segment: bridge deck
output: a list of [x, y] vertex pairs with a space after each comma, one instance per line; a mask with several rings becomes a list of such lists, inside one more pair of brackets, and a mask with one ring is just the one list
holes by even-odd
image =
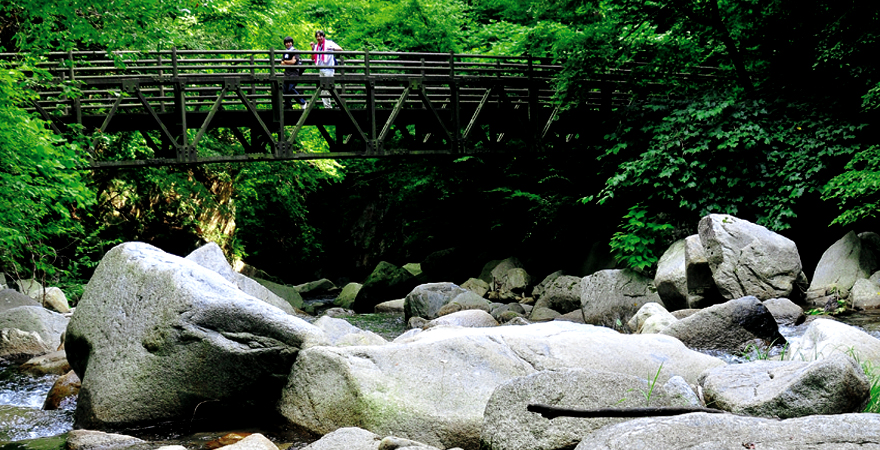
[[[36, 66], [53, 77], [43, 83], [33, 108], [62, 132], [80, 132], [92, 137], [91, 162], [95, 167], [259, 160], [373, 157], [396, 154], [465, 153], [498, 149], [513, 139], [534, 150], [549, 142], [566, 142], [583, 132], [589, 115], [608, 110], [623, 97], [608, 80], [593, 82], [589, 100], [563, 115], [559, 114], [554, 79], [561, 73], [561, 65], [530, 57], [506, 57], [436, 53], [338, 52], [334, 78], [320, 77], [310, 58], [313, 52], [299, 52], [306, 73], [296, 79], [298, 92], [310, 102], [307, 109], [284, 110], [284, 66], [279, 64], [282, 51], [246, 50], [194, 51], [173, 50], [141, 53], [70, 52], [50, 54]], [[100, 134], [139, 131], [155, 153], [146, 158], [110, 162], [103, 156]], [[220, 128], [229, 129], [244, 148], [219, 154], [198, 146], [206, 132]], [[330, 153], [308, 151], [296, 139], [306, 126], [315, 126], [329, 144]], [[318, 109], [324, 96], [333, 99], [335, 109]], [[0, 53], [0, 58], [8, 59], [13, 55]], [[80, 96], [69, 95], [78, 89]]]

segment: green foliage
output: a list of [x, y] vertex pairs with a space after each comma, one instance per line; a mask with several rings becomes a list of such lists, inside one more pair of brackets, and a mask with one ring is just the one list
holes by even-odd
[[666, 243], [666, 237], [673, 228], [670, 224], [656, 222], [648, 215], [648, 211], [640, 203], [631, 207], [628, 212], [623, 218], [624, 222], [621, 226], [622, 230], [615, 233], [611, 239], [610, 246], [617, 261], [634, 270], [641, 272], [649, 272], [659, 259], [658, 254], [663, 252], [662, 246]]
[[661, 363], [656, 372], [654, 376], [649, 382], [649, 386], [648, 391], [640, 390], [642, 394], [646, 401], [646, 406], [650, 406], [650, 402], [652, 397], [653, 392], [656, 386], [662, 367], [663, 363]]
[[65, 271], [64, 256], [58, 248], [71, 246], [85, 235], [82, 222], [84, 211], [93, 203], [92, 194], [77, 168], [84, 164], [78, 145], [64, 141], [51, 133], [43, 121], [21, 109], [34, 96], [22, 71], [27, 65], [12, 67], [0, 61], [0, 159], [3, 163], [0, 167], [0, 262], [3, 270], [20, 278], [32, 277], [57, 280], [68, 277], [69, 273]]

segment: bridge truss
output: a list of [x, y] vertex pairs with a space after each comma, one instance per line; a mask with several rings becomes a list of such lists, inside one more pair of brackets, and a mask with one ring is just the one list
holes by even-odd
[[[171, 50], [151, 52], [80, 52], [50, 53], [40, 66], [54, 76], [43, 87], [32, 107], [60, 133], [78, 133], [87, 137], [93, 167], [184, 164], [239, 161], [374, 157], [444, 153], [463, 154], [510, 149], [510, 142], [529, 151], [574, 142], [587, 130], [592, 116], [610, 110], [617, 95], [611, 82], [595, 82], [590, 101], [560, 113], [553, 80], [562, 71], [559, 65], [529, 57], [505, 57], [438, 53], [336, 52], [335, 77], [320, 77], [311, 63], [312, 52], [299, 52], [306, 72], [296, 79], [297, 89], [308, 102], [306, 109], [285, 109], [284, 78], [280, 51], [234, 50]], [[153, 152], [150, 156], [108, 161], [101, 151], [102, 136], [122, 132], [139, 132]], [[200, 146], [207, 131], [227, 128], [241, 145], [240, 151], [218, 154]], [[310, 151], [298, 140], [304, 127], [315, 126], [328, 144], [329, 151]], [[320, 109], [321, 99], [328, 97], [334, 102], [334, 109]], [[71, 89], [81, 91], [81, 95], [70, 96]]]

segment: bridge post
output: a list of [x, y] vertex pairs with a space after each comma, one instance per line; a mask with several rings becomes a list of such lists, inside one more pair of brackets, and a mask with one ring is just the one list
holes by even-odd
[[538, 89], [535, 83], [534, 74], [534, 65], [532, 55], [528, 55], [528, 76], [527, 74], [528, 82], [529, 106], [528, 122], [529, 126], [528, 133], [528, 138], [530, 145], [537, 147], [539, 143], [537, 135], [539, 124], [540, 109], [538, 95]]
[[464, 141], [462, 137], [461, 123], [459, 87], [455, 75], [455, 56], [454, 52], [450, 52], [449, 56], [450, 96], [453, 118], [453, 141], [451, 145], [453, 153], [463, 153], [464, 149], [463, 147]]
[[[77, 124], [82, 125], [82, 114], [81, 103], [78, 96], [73, 99], [73, 111], [75, 119]], [[69, 69], [69, 76], [72, 87], [75, 87], [75, 75], [73, 51], [69, 49], [68, 54], [68, 58], [70, 66]]]
[[375, 95], [375, 82], [371, 76], [369, 49], [364, 51], [364, 75], [368, 78], [365, 84], [366, 94], [366, 107], [368, 114], [369, 128], [369, 139], [367, 143], [367, 154], [378, 154], [380, 151], [377, 138], [376, 108]]

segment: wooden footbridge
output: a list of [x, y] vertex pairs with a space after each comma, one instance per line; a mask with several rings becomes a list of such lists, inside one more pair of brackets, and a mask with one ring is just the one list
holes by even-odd
[[[337, 64], [334, 77], [320, 77], [311, 62], [312, 52], [299, 52], [305, 73], [294, 80], [308, 106], [300, 110], [297, 99], [286, 98], [283, 89], [285, 67], [280, 64], [282, 50], [173, 50], [150, 52], [77, 52], [51, 53], [37, 66], [50, 72], [52, 79], [43, 83], [33, 108], [59, 132], [86, 135], [93, 167], [184, 164], [239, 161], [369, 157], [442, 153], [463, 154], [518, 148], [532, 150], [575, 142], [590, 128], [591, 117], [612, 109], [617, 94], [611, 81], [595, 81], [590, 87], [591, 99], [561, 114], [553, 84], [562, 66], [532, 57], [507, 57], [438, 53], [336, 52]], [[101, 136], [122, 132], [139, 132], [153, 153], [143, 157], [107, 158]], [[241, 145], [237, 150], [205, 148], [205, 134], [223, 128]], [[330, 149], [310, 150], [300, 142], [305, 127], [316, 127]], [[334, 108], [322, 109], [322, 98], [331, 98]], [[284, 109], [285, 100], [293, 100], [296, 109]]]

